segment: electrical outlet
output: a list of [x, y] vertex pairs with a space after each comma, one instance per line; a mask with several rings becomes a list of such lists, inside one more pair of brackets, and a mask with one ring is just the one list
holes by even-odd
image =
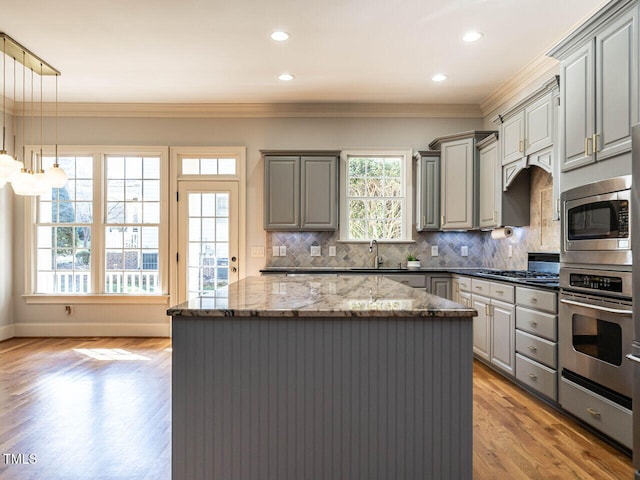
[[283, 245], [279, 247], [280, 252], [280, 256], [285, 256], [288, 254], [286, 253], [287, 247]]
[[321, 247], [319, 246], [311, 246], [310, 249], [310, 256], [314, 257], [318, 257], [321, 256]]
[[508, 245], [508, 256], [509, 258], [513, 257], [513, 245]]
[[335, 257], [336, 255], [336, 246], [329, 246], [329, 250], [328, 255], [331, 257]]
[[251, 249], [250, 253], [251, 257], [264, 257], [265, 253], [265, 251], [264, 247], [260, 246], [258, 247], [251, 247]]
[[468, 256], [468, 246], [461, 246], [461, 256], [466, 257]]
[[280, 256], [280, 247], [278, 246], [273, 246], [272, 249], [272, 255], [273, 257], [277, 257]]
[[431, 247], [431, 256], [433, 257], [437, 257], [438, 255], [438, 246], [436, 245], [432, 246]]

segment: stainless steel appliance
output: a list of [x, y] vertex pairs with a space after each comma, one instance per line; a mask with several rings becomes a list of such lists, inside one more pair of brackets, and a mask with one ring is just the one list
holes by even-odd
[[561, 252], [560, 261], [565, 264], [632, 265], [632, 251], [631, 247], [632, 235], [630, 229], [631, 197], [631, 174], [604, 180], [562, 192]]
[[557, 283], [559, 278], [559, 253], [531, 252], [528, 255], [528, 261], [527, 270], [492, 270], [494, 269], [480, 270], [475, 274], [496, 279], [501, 279], [523, 283], [536, 284], [536, 283], [545, 284], [550, 284]]
[[560, 297], [559, 344], [563, 376], [631, 410], [633, 374], [632, 366], [624, 357], [631, 352], [634, 330], [631, 294], [631, 273], [577, 268], [561, 268], [560, 283], [562, 290]]
[[[640, 237], [640, 124], [632, 127], [632, 179], [631, 200], [632, 210], [631, 223], [633, 244], [633, 275], [636, 279], [633, 292], [636, 299], [640, 293], [640, 245], [638, 241]], [[633, 309], [634, 327], [634, 334], [631, 355], [627, 356], [634, 372], [633, 379], [633, 401], [636, 406], [640, 405], [640, 301], [636, 301]], [[636, 480], [640, 480], [640, 409], [636, 409], [636, 414], [633, 415], [633, 459]]]

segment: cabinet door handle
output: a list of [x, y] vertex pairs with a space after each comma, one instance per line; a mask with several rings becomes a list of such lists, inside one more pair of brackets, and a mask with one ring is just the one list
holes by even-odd
[[519, 152], [524, 152], [524, 140], [520, 140], [519, 143]]
[[[585, 140], [585, 156], [589, 156], [593, 154], [593, 137], [586, 137]], [[591, 142], [591, 153], [589, 150], [589, 145]]]
[[441, 225], [442, 227], [445, 223], [445, 217], [443, 214], [441, 217]]
[[536, 380], [537, 379], [537, 375], [536, 375], [533, 373], [529, 373], [528, 375], [532, 380]]
[[531, 352], [535, 352], [537, 351], [537, 347], [533, 345], [529, 345], [528, 348]]
[[593, 153], [597, 153], [599, 151], [598, 144], [598, 140], [599, 134], [595, 133], [592, 136]]
[[598, 411], [590, 407], [585, 410], [594, 417], [599, 418], [601, 415], [602, 414]]
[[423, 226], [426, 225], [426, 218], [424, 215], [422, 221]]

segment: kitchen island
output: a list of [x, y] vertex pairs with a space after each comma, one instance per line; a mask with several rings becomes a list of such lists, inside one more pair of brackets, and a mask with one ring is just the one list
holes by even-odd
[[272, 480], [371, 479], [394, 480], [472, 478], [472, 320], [475, 310], [378, 276], [339, 276], [248, 277], [216, 292], [216, 296], [198, 298], [167, 310], [173, 318], [172, 403], [172, 470], [174, 479]]

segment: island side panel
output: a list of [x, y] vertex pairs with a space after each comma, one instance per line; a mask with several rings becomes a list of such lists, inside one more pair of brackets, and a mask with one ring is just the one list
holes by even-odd
[[295, 318], [173, 317], [173, 452], [172, 467], [174, 479], [279, 480], [354, 478], [389, 480], [472, 479], [472, 318]]

